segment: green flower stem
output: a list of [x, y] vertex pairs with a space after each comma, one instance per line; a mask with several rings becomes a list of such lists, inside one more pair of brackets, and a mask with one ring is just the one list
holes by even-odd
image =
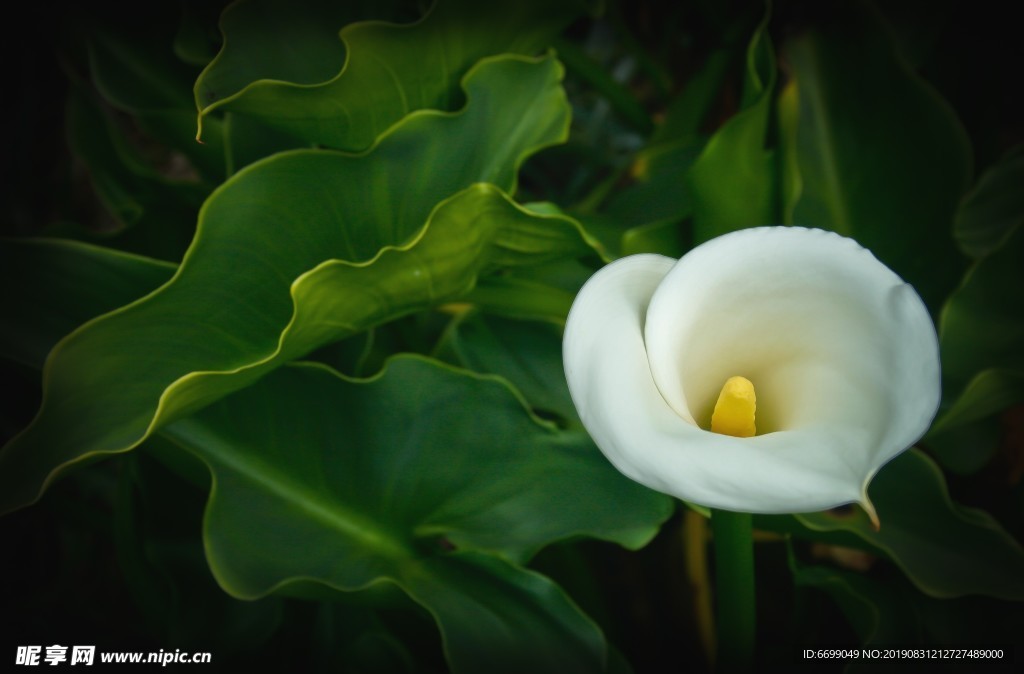
[[711, 520], [715, 549], [715, 556], [717, 611], [717, 671], [722, 672], [741, 672], [752, 671], [755, 637], [755, 597], [752, 524], [752, 516], [748, 513], [740, 513], [713, 509]]

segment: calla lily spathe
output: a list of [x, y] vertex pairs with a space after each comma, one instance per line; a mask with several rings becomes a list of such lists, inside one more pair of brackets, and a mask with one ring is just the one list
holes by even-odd
[[[789, 227], [766, 227], [738, 231], [709, 241], [677, 260], [657, 255], [635, 255], [615, 261], [597, 272], [579, 292], [567, 320], [563, 346], [564, 366], [571, 394], [583, 423], [603, 453], [625, 475], [653, 489], [708, 507], [755, 513], [808, 512], [859, 501], [874, 519], [866, 485], [881, 466], [921, 438], [935, 416], [941, 395], [938, 343], [932, 319], [915, 290], [853, 240], [826, 231]], [[711, 432], [710, 417], [724, 383], [733, 376], [746, 377], [757, 390], [757, 435], [743, 438]]]

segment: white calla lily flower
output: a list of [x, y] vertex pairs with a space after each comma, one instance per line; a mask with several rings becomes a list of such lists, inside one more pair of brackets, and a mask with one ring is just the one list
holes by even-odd
[[[707, 507], [753, 513], [809, 512], [858, 501], [878, 524], [866, 492], [868, 483], [881, 466], [917, 441], [929, 427], [940, 400], [940, 373], [937, 336], [930, 315], [915, 290], [853, 240], [829, 232], [791, 227], [765, 227], [738, 231], [699, 245], [678, 261], [658, 255], [636, 255], [617, 260], [596, 273], [580, 291], [569, 314], [562, 347], [568, 386], [584, 425], [607, 458], [625, 475], [651, 488]], [[717, 432], [710, 430], [713, 411]]]

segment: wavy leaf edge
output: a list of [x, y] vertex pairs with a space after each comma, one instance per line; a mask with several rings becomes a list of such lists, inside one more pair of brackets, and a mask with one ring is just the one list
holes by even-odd
[[[920, 462], [937, 478], [936, 482], [939, 487], [939, 495], [950, 507], [951, 515], [966, 524], [985, 528], [1004, 539], [1009, 545], [1018, 550], [1024, 558], [1024, 549], [990, 514], [983, 510], [962, 505], [952, 499], [943, 471], [928, 455], [916, 448], [911, 448], [906, 452]], [[893, 549], [883, 541], [878, 540], [862, 529], [839, 522], [834, 526], [820, 526], [797, 512], [793, 517], [806, 529], [819, 532], [846, 531], [860, 539], [869, 547], [879, 551], [895, 564], [909, 581], [922, 592], [929, 596], [941, 599], [972, 595], [970, 593], [953, 593], [921, 582], [902, 558], [894, 553]], [[983, 596], [988, 596], [983, 593], [977, 593]]]
[[[566, 142], [572, 117], [567, 114], [556, 137], [551, 142], [523, 149], [511, 162], [512, 181], [508, 193], [491, 183], [475, 183], [441, 200], [435, 205], [418, 231], [405, 244], [384, 246], [370, 259], [363, 262], [353, 262], [337, 259], [327, 259], [293, 280], [289, 291], [293, 309], [288, 323], [283, 327], [275, 349], [262, 358], [229, 370], [190, 372], [180, 377], [165, 388], [145, 432], [131, 444], [120, 448], [88, 451], [52, 468], [41, 483], [39, 491], [31, 500], [18, 505], [15, 509], [36, 503], [64, 470], [83, 461], [102, 455], [124, 453], [138, 446], [166, 421], [168, 401], [173, 394], [200, 376], [232, 375], [265, 366], [277, 358], [288, 335], [292, 332], [299, 309], [296, 298], [305, 281], [317, 272], [336, 267], [366, 268], [390, 253], [411, 251], [426, 235], [439, 212], [456, 200], [477, 190], [491, 191], [519, 212], [532, 218], [561, 221], [576, 229], [585, 244], [596, 251], [603, 251], [596, 239], [589, 235], [578, 221], [568, 216], [539, 214], [515, 202], [509, 195], [515, 193], [520, 167], [527, 157], [545, 148]], [[79, 326], [59, 341], [48, 354], [42, 373], [43, 390], [39, 408], [31, 422], [0, 449], [0, 453], [35, 427], [48, 403], [52, 365], [55, 357], [73, 337], [91, 327], [155, 297], [174, 284], [192, 257], [198, 241], [207, 225], [206, 213], [216, 197], [249, 174], [275, 161], [302, 155], [333, 155], [357, 158], [369, 155], [400, 128], [419, 119], [432, 117], [453, 118], [464, 115], [474, 101], [465, 84], [489, 63], [516, 62], [539, 65], [547, 61], [553, 62], [556, 82], [564, 78], [564, 68], [551, 50], [544, 54], [534, 57], [515, 54], [501, 54], [483, 58], [473, 65], [459, 81], [465, 96], [465, 104], [457, 111], [422, 109], [411, 112], [377, 136], [370, 148], [356, 152], [328, 149], [296, 149], [266, 157], [247, 166], [219, 185], [209, 196], [199, 211], [195, 235], [178, 268], [168, 282], [148, 294], [113, 311], [94, 318]]]
[[[199, 101], [199, 83], [203, 81], [207, 72], [218, 66], [227, 47], [227, 36], [223, 30], [223, 15], [217, 24], [223, 38], [222, 46], [215, 57], [203, 68], [198, 77], [193, 91], [197, 106], [197, 127], [196, 140], [201, 142], [203, 119], [212, 112], [238, 99], [254, 88], [269, 86], [278, 86], [300, 90], [304, 89], [308, 90], [326, 86], [338, 81], [348, 70], [351, 59], [351, 50], [346, 33], [350, 33], [354, 30], [366, 30], [358, 27], [368, 25], [372, 26], [376, 25], [389, 27], [398, 30], [411, 28], [423, 24], [436, 10], [437, 2], [434, 2], [426, 12], [417, 20], [411, 23], [401, 23], [377, 20], [358, 21], [339, 28], [338, 37], [345, 48], [345, 59], [337, 74], [321, 82], [304, 84], [269, 78], [262, 78], [251, 82], [239, 90], [206, 106], [202, 106]], [[237, 0], [224, 9], [224, 13], [239, 6], [242, 0]]]

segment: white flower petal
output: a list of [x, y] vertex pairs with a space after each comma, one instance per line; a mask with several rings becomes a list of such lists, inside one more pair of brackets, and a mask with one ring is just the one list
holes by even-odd
[[[597, 273], [581, 291], [567, 321], [564, 349], [567, 380], [581, 418], [599, 447], [624, 474], [652, 488], [710, 507], [753, 512], [794, 512], [818, 510], [853, 501], [866, 503], [865, 486], [879, 467], [922, 436], [937, 409], [939, 397], [938, 343], [929, 315], [914, 290], [852, 240], [821, 231], [796, 228], [758, 228], [732, 233], [696, 248], [668, 270], [671, 260], [657, 256], [636, 256], [618, 261]], [[724, 380], [738, 374], [753, 381], [758, 397], [757, 437], [733, 438], [706, 431], [711, 411]]]

